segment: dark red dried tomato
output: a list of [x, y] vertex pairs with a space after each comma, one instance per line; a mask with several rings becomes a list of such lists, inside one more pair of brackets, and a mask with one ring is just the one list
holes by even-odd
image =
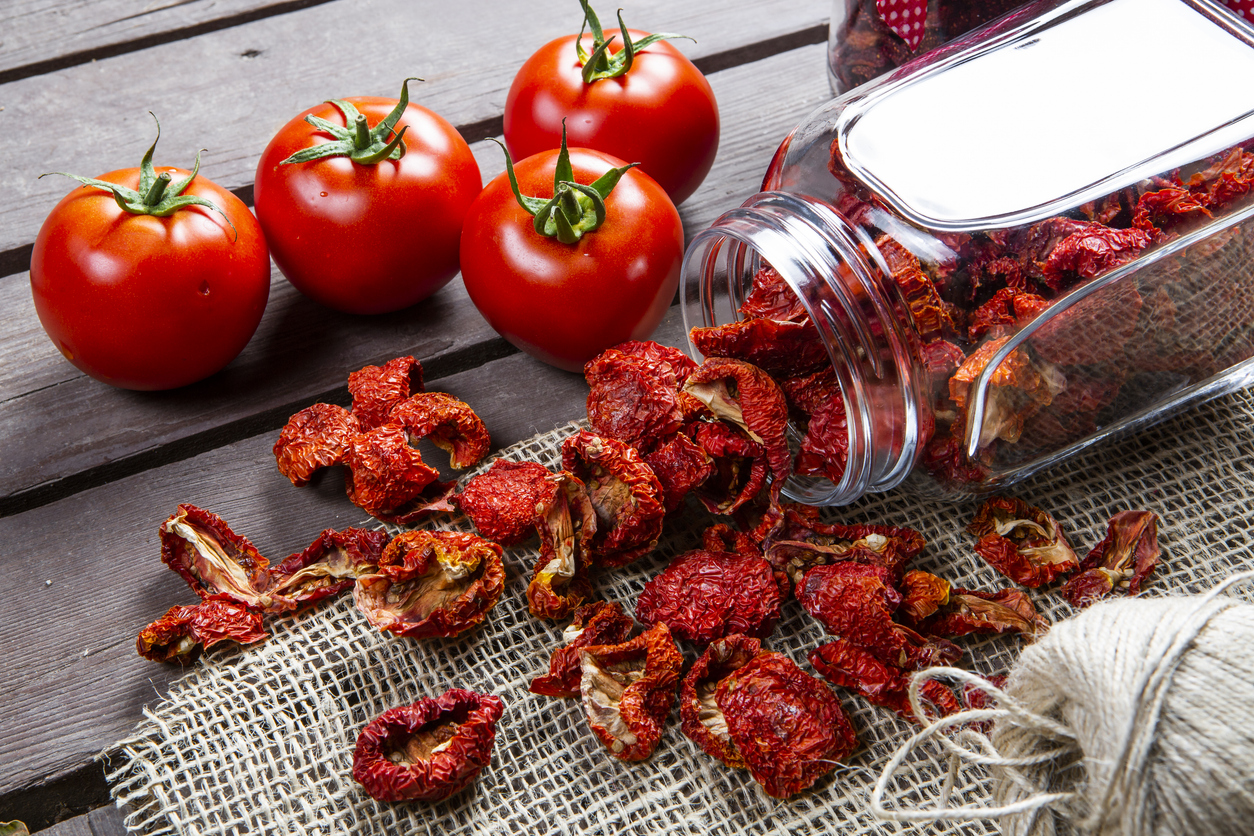
[[562, 442], [562, 459], [564, 468], [584, 483], [596, 513], [597, 524], [592, 546], [597, 565], [608, 567], [623, 566], [652, 551], [662, 531], [665, 513], [661, 486], [657, 478], [635, 449], [620, 441], [581, 430]]
[[967, 531], [979, 538], [974, 550], [995, 569], [1021, 585], [1035, 589], [1079, 568], [1079, 560], [1056, 520], [1050, 514], [1017, 498], [999, 496], [990, 498], [983, 504], [967, 527]]
[[731, 740], [726, 720], [714, 696], [720, 681], [758, 655], [763, 649], [758, 639], [738, 634], [733, 634], [713, 641], [696, 661], [685, 676], [681, 685], [679, 700], [682, 732], [706, 753], [732, 768], [745, 768], [745, 761]]
[[795, 591], [797, 599], [808, 613], [821, 623], [831, 635], [845, 639], [866, 650], [885, 663], [906, 670], [916, 670], [935, 665], [953, 664], [961, 657], [961, 649], [945, 639], [923, 635], [893, 620], [892, 614], [901, 601], [901, 595], [876, 576], [876, 567], [847, 562], [820, 565], [806, 573]]
[[1105, 537], [1088, 554], [1080, 566], [1080, 571], [1070, 577], [1061, 592], [1072, 605], [1078, 608], [1085, 607], [1111, 594], [1117, 589], [1123, 589], [1130, 595], [1136, 595], [1157, 564], [1160, 551], [1157, 539], [1157, 515], [1150, 511], [1136, 510], [1117, 513], [1109, 522]]
[[768, 469], [765, 447], [754, 441], [742, 430], [729, 424], [698, 421], [688, 425], [687, 429], [696, 445], [709, 457], [711, 473], [695, 490], [695, 496], [711, 513], [732, 514], [756, 498], [766, 484]]
[[753, 279], [751, 289], [740, 308], [740, 313], [746, 318], [763, 318], [784, 321], [801, 321], [808, 319], [809, 315], [800, 299], [779, 273], [767, 264], [759, 269]]
[[927, 540], [918, 532], [910, 528], [873, 525], [822, 524], [813, 510], [801, 505], [786, 508], [774, 527], [765, 534], [762, 543], [763, 554], [777, 571], [785, 574], [796, 585], [804, 573], [816, 566], [839, 561], [852, 561], [886, 567], [892, 586], [899, 581], [907, 566], [925, 547]]
[[449, 531], [410, 530], [398, 535], [385, 547], [376, 573], [358, 576], [353, 596], [358, 607], [376, 628], [411, 638], [457, 635], [482, 623], [503, 592], [505, 579], [501, 546], [472, 534]]
[[402, 425], [411, 443], [426, 438], [450, 455], [450, 466], [456, 469], [463, 469], [480, 461], [490, 449], [490, 438], [484, 423], [468, 404], [448, 394], [439, 392], [422, 392], [413, 395], [392, 407], [387, 422]]
[[422, 699], [410, 705], [390, 709], [366, 725], [358, 735], [353, 756], [353, 777], [372, 798], [387, 802], [419, 800], [441, 801], [464, 789], [490, 761], [495, 739], [495, 726], [505, 710], [499, 697], [453, 688], [438, 697]]
[[520, 544], [533, 534], [537, 517], [537, 506], [554, 491], [554, 484], [550, 481], [551, 471], [537, 462], [517, 462], [497, 458], [487, 470], [471, 478], [463, 491], [454, 498], [456, 504], [470, 519], [480, 534], [506, 547]]
[[326, 529], [303, 551], [290, 556], [270, 570], [269, 593], [291, 600], [297, 605], [311, 603], [347, 590], [352, 586], [358, 576], [375, 570], [389, 537], [385, 532], [375, 529], [348, 528], [341, 531]]
[[960, 333], [958, 322], [960, 315], [952, 304], [944, 300], [933, 279], [925, 273], [918, 258], [894, 239], [885, 234], [875, 243], [884, 258], [892, 279], [899, 289], [911, 314], [916, 331], [924, 342], [935, 339], [952, 337]]
[[348, 376], [348, 389], [353, 398], [352, 411], [364, 432], [386, 422], [393, 407], [416, 393], [424, 391], [422, 365], [411, 356], [402, 356], [389, 361], [382, 366], [368, 365]]
[[809, 319], [798, 321], [784, 321], [767, 318], [753, 318], [716, 326], [691, 328], [689, 335], [693, 345], [704, 357], [728, 358], [744, 361], [768, 372], [795, 374], [813, 371], [830, 366], [830, 358], [817, 329]]
[[424, 462], [418, 450], [410, 446], [407, 433], [399, 424], [388, 423], [353, 438], [345, 462], [349, 470], [346, 480], [346, 489], [349, 499], [356, 505], [378, 519], [400, 523], [411, 522], [427, 513], [451, 492], [453, 485], [438, 482], [438, 472]]
[[665, 625], [660, 623], [632, 639], [613, 645], [590, 645], [581, 650], [581, 697], [586, 716], [593, 732], [615, 757], [625, 761], [640, 761], [650, 756], [660, 740], [666, 719], [674, 702], [684, 659]]
[[1016, 330], [1049, 306], [1050, 302], [1038, 295], [1015, 287], [1005, 287], [1000, 289], [986, 302], [975, 311], [968, 326], [968, 338], [973, 344], [985, 337], [1004, 337]]
[[1154, 234], [1142, 229], [1116, 229], [1100, 224], [1085, 224], [1058, 243], [1051, 251], [1041, 267], [1044, 280], [1052, 290], [1061, 290], [1081, 281], [1094, 278], [1131, 261], [1142, 250], [1153, 242]]
[[255, 611], [229, 596], [215, 594], [194, 605], [171, 607], [163, 617], [145, 627], [139, 632], [136, 643], [138, 654], [148, 660], [186, 665], [190, 664], [199, 656], [201, 651], [224, 641], [232, 641], [245, 645], [256, 643], [267, 637], [260, 612]]
[[644, 455], [643, 459], [653, 472], [662, 488], [662, 498], [665, 511], [669, 514], [681, 508], [689, 494], [706, 483], [714, 473], [715, 466], [713, 458], [699, 445], [683, 433], [676, 433], [666, 441]]
[[342, 463], [354, 437], [361, 431], [357, 418], [340, 406], [319, 403], [306, 408], [292, 416], [284, 427], [273, 448], [279, 471], [298, 487], [308, 483], [314, 473], [319, 469]]
[[660, 573], [647, 582], [637, 601], [636, 618], [645, 625], [666, 623], [675, 637], [702, 644], [737, 632], [761, 639], [769, 636], [780, 616], [782, 596], [771, 566], [761, 555], [720, 551], [695, 550], [678, 556]]
[[593, 595], [588, 574], [594, 558], [591, 550], [598, 526], [597, 515], [586, 487], [576, 476], [564, 471], [548, 478], [551, 489], [536, 508], [536, 526], [540, 539], [539, 556], [526, 594], [530, 613], [537, 618], [556, 619], [565, 618]]
[[764, 370], [743, 361], [723, 358], [709, 358], [689, 375], [683, 389], [705, 404], [717, 418], [742, 430], [754, 441], [762, 445], [774, 476], [780, 488], [791, 472], [791, 454], [787, 442], [788, 404], [780, 387]]
[[584, 374], [590, 388], [587, 403], [588, 419], [594, 433], [622, 441], [642, 452], [651, 450], [678, 431], [684, 420], [684, 413], [678, 399], [678, 388], [696, 364], [679, 350], [650, 342], [630, 341], [608, 349], [585, 365]]
[[617, 602], [598, 601], [579, 607], [575, 612], [572, 624], [563, 631], [564, 645], [555, 649], [550, 658], [548, 673], [532, 680], [528, 690], [541, 695], [562, 698], [579, 697], [582, 671], [580, 654], [583, 648], [593, 645], [615, 645], [627, 641], [634, 627], [634, 621]]
[[253, 610], [279, 612], [294, 608], [294, 602], [269, 593], [270, 579], [269, 563], [246, 537], [236, 534], [220, 516], [190, 504], [180, 504], [176, 512], [160, 526], [159, 535], [162, 547], [161, 560], [181, 576], [198, 596], [204, 599], [219, 595], [225, 595]]
[[771, 797], [788, 798], [810, 787], [833, 769], [857, 747], [856, 734], [839, 701], [827, 686], [779, 653], [761, 652], [720, 681], [715, 691], [715, 700], [725, 719], [730, 739], [753, 777]]
[[[917, 720], [909, 703], [909, 674], [900, 668], [886, 663], [867, 650], [847, 640], [839, 638], [819, 646], [808, 655], [811, 665], [826, 679], [863, 697], [872, 704], [891, 709], [904, 718]], [[929, 702], [938, 716], [945, 716], [961, 710], [962, 706], [951, 690], [934, 680], [928, 680], [920, 688], [920, 696]]]
[[991, 593], [951, 587], [947, 600], [930, 616], [914, 622], [918, 629], [932, 635], [952, 638], [972, 634], [1020, 633], [1034, 638], [1043, 634], [1048, 628], [1025, 592], [1015, 589], [1006, 589]]

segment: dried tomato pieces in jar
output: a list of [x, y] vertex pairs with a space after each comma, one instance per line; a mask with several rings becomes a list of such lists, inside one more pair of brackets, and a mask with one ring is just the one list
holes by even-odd
[[384, 549], [376, 573], [358, 576], [354, 590], [355, 603], [374, 627], [402, 636], [414, 638], [455, 636], [482, 623], [503, 592], [505, 576], [500, 545], [472, 534], [448, 531], [410, 530], [392, 539]]
[[504, 704], [498, 697], [453, 688], [442, 695], [388, 710], [367, 724], [358, 735], [353, 755], [352, 777], [372, 798], [387, 802], [444, 800], [468, 786], [490, 762], [495, 739], [495, 727], [504, 710]]

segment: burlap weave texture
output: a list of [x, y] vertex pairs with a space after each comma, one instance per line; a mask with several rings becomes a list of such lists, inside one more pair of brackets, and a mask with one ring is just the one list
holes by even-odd
[[[866, 810], [866, 797], [889, 754], [915, 727], [842, 691], [863, 745], [850, 760], [812, 790], [784, 803], [767, 797], [745, 772], [729, 770], [705, 755], [680, 733], [676, 713], [655, 755], [641, 764], [623, 764], [610, 757], [588, 730], [578, 703], [531, 695], [526, 685], [544, 670], [564, 624], [541, 622], [527, 613], [524, 591], [536, 558], [533, 546], [507, 550], [507, 592], [482, 628], [459, 639], [417, 641], [380, 636], [354, 608], [350, 597], [271, 623], [273, 637], [257, 648], [209, 654], [152, 709], [130, 737], [111, 748], [106, 767], [129, 830], [145, 834], [361, 834], [378, 833], [697, 834], [796, 833], [886, 834], [912, 832], [981, 834], [998, 832], [996, 822], [916, 828], [877, 821]], [[1060, 465], [1011, 492], [1057, 516], [1081, 556], [1104, 536], [1106, 519], [1122, 509], [1147, 508], [1159, 514], [1162, 563], [1143, 594], [1201, 591], [1236, 569], [1254, 567], [1251, 502], [1254, 498], [1254, 393], [1231, 393], [1169, 421]], [[506, 702], [492, 762], [468, 790], [441, 804], [382, 804], [369, 799], [350, 778], [352, 749], [359, 728], [383, 710], [457, 686], [495, 693]], [[912, 526], [928, 537], [928, 547], [917, 565], [962, 586], [986, 590], [1011, 585], [978, 559], [963, 528], [979, 503], [930, 501], [896, 490], [829, 513], [832, 520]], [[657, 555], [596, 578], [597, 593], [632, 610], [639, 590], [672, 556], [694, 545], [710, 518], [690, 512], [670, 522]], [[805, 654], [824, 640], [822, 629], [792, 601], [768, 645], [807, 666]], [[968, 653], [961, 664], [985, 674], [1006, 670], [1022, 643], [1015, 638], [959, 640]], [[506, 456], [560, 467], [558, 447], [574, 426], [564, 427], [506, 451]], [[908, 803], [918, 807], [941, 792], [942, 771], [921, 764], [907, 782], [919, 796]], [[1068, 616], [1071, 610], [1054, 588], [1032, 595], [1050, 621]], [[958, 788], [958, 795], [969, 802], [987, 798], [988, 786], [977, 781]], [[448, 518], [438, 524], [467, 529], [466, 522]]]

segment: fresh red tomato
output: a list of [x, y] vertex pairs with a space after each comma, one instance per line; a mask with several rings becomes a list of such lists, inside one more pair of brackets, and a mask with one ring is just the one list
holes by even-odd
[[[487, 184], [468, 212], [461, 240], [462, 277], [471, 299], [490, 325], [515, 346], [546, 363], [571, 371], [580, 371], [585, 363], [606, 348], [629, 339], [646, 339], [659, 324], [674, 296], [678, 283], [684, 248], [683, 228], [677, 211], [661, 186], [635, 167], [626, 171], [606, 199], [603, 224], [570, 244], [537, 233], [532, 215], [516, 201], [506, 172]], [[546, 199], [554, 196], [554, 181], [560, 153], [554, 150], [529, 157], [513, 167], [521, 194]], [[576, 148], [568, 151], [575, 182], [590, 185], [608, 171], [625, 163], [602, 152]]]
[[[254, 185], [255, 210], [278, 268], [297, 289], [319, 303], [347, 313], [376, 314], [402, 309], [425, 299], [449, 282], [458, 272], [458, 243], [465, 213], [482, 186], [480, 170], [465, 140], [449, 122], [430, 110], [410, 102], [403, 87], [402, 98], [356, 97], [347, 99], [348, 113], [334, 102], [311, 107], [283, 126], [261, 154]], [[402, 130], [403, 155], [394, 150], [376, 162], [359, 162], [341, 154], [285, 163], [295, 153], [337, 144], [334, 126], [351, 148], [357, 135], [349, 121], [355, 113], [362, 115], [373, 134], [364, 145], [381, 149]], [[378, 125], [394, 113], [396, 118], [381, 130]]]
[[[634, 55], [630, 68], [620, 76], [585, 82], [576, 44], [580, 39], [589, 56], [596, 52], [596, 34], [558, 38], [539, 49], [521, 67], [511, 85], [504, 112], [504, 138], [515, 160], [557, 148], [565, 125], [570, 146], [593, 148], [638, 165], [665, 189], [675, 204], [680, 204], [696, 190], [711, 169], [719, 144], [720, 124], [717, 104], [711, 86], [699, 70], [678, 50], [665, 41], [652, 42]], [[623, 35], [620, 31], [607, 49], [609, 55], [621, 58]], [[647, 37], [647, 33], [627, 29], [633, 41]], [[589, 9], [589, 23], [596, 19]], [[592, 29], [600, 32], [599, 22]]]
[[[43, 327], [64, 356], [83, 372], [110, 385], [137, 390], [171, 389], [200, 380], [223, 368], [240, 353], [256, 330], [267, 303], [271, 270], [267, 247], [257, 222], [241, 199], [198, 174], [176, 197], [177, 186], [193, 172], [167, 167], [151, 167], [151, 148], [141, 167], [114, 171], [97, 177], [97, 187], [77, 188], [58, 203], [40, 229], [32, 252], [30, 278], [35, 308]], [[149, 193], [145, 184], [168, 171], [174, 185], [163, 197], [168, 201], [191, 197], [211, 202], [219, 211], [188, 202], [165, 217], [122, 210], [106, 183]]]

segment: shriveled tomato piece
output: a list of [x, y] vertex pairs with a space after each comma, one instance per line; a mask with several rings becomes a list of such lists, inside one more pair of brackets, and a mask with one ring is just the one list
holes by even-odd
[[660, 740], [665, 721], [675, 700], [683, 658], [665, 624], [658, 624], [645, 632], [620, 644], [587, 646], [581, 652], [581, 697], [587, 719], [593, 732], [614, 757], [626, 761], [640, 761], [650, 756]]
[[273, 448], [279, 471], [298, 487], [308, 483], [315, 472], [323, 468], [343, 463], [353, 439], [361, 430], [358, 420], [352, 413], [337, 405], [318, 403], [304, 409], [292, 416], [284, 427]]

